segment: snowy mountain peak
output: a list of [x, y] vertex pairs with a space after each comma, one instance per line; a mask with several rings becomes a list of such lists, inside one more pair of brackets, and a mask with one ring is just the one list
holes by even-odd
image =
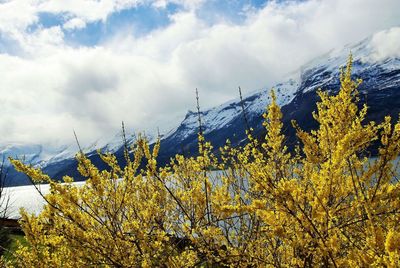
[[[370, 119], [377, 120], [383, 115], [390, 114], [395, 118], [400, 111], [400, 26], [380, 32], [357, 43], [348, 45], [340, 49], [334, 49], [304, 65], [281, 82], [272, 87], [276, 94], [278, 103], [284, 112], [284, 119], [285, 129], [290, 129], [289, 122], [294, 119], [303, 124], [305, 128], [313, 127], [311, 114], [315, 107], [315, 103], [318, 99], [316, 92], [318, 88], [329, 90], [337, 90], [339, 83], [339, 67], [345, 65], [351, 51], [354, 60], [353, 69], [354, 76], [365, 80], [360, 87], [361, 94], [368, 97], [368, 106], [375, 107], [370, 109]], [[213, 108], [201, 111], [201, 119], [203, 131], [207, 139], [211, 141], [216, 148], [222, 145], [229, 138], [233, 144], [240, 144], [246, 140], [242, 107], [240, 99], [236, 98]], [[28, 145], [15, 144], [1, 147], [0, 152], [6, 156], [16, 156], [25, 155], [26, 162], [37, 163], [46, 170], [57, 176], [61, 174], [71, 174], [76, 167], [73, 161], [77, 148], [70, 146], [64, 147], [50, 148], [39, 145]], [[169, 161], [170, 157], [177, 153], [194, 154], [197, 149], [197, 136], [199, 129], [198, 115], [196, 111], [189, 110], [179, 125], [169, 131], [162, 136], [160, 156], [160, 163]], [[265, 131], [262, 126], [262, 115], [270, 101], [270, 88], [265, 88], [246, 94], [243, 98], [243, 104], [249, 125], [258, 133]], [[82, 149], [92, 158], [96, 157], [95, 151], [98, 147], [103, 151], [115, 152], [117, 156], [122, 158], [120, 149], [123, 145], [122, 134], [118, 133], [111, 139], [101, 139]], [[134, 134], [126, 138], [129, 144], [135, 140]], [[150, 143], [156, 140], [157, 136], [149, 136]], [[288, 131], [288, 135], [296, 136], [293, 132]]]

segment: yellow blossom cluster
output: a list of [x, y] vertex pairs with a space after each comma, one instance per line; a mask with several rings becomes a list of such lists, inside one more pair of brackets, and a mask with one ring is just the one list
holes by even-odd
[[[217, 151], [200, 134], [199, 139], [199, 155], [195, 157], [175, 156], [166, 167], [157, 167], [157, 156], [160, 146], [160, 140], [151, 148], [145, 139], [139, 139], [133, 148], [133, 154], [125, 153], [126, 165], [122, 166], [112, 154], [100, 154], [103, 161], [109, 165], [109, 170], [98, 170], [84, 154], [78, 154], [79, 171], [87, 180], [83, 187], [74, 186], [72, 178], [66, 177], [63, 183], [55, 181], [39, 170], [12, 159], [15, 168], [28, 175], [33, 181], [51, 183], [51, 192], [45, 196], [46, 204], [43, 211], [37, 216], [21, 211], [21, 223], [28, 245], [19, 245], [14, 257], [6, 263], [13, 267], [369, 267], [400, 267], [400, 184], [395, 163], [400, 151], [400, 122], [393, 124], [388, 116], [382, 123], [365, 122], [367, 107], [358, 108], [358, 87], [361, 82], [351, 79], [352, 60], [350, 56], [346, 69], [342, 70], [340, 78], [341, 86], [337, 96], [319, 91], [320, 100], [313, 116], [318, 123], [318, 128], [309, 132], [304, 131], [293, 121], [300, 143], [292, 152], [285, 145], [281, 112], [274, 95], [265, 115], [266, 138], [256, 139], [248, 132], [249, 142], [242, 148], [232, 147], [229, 142]], [[369, 158], [369, 147], [380, 143], [377, 158]]]

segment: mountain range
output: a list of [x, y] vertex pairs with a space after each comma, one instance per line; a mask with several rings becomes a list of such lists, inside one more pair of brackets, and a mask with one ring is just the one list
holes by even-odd
[[[345, 65], [350, 52], [353, 56], [353, 76], [364, 80], [359, 88], [360, 96], [360, 105], [365, 103], [369, 106], [367, 120], [381, 121], [385, 115], [391, 115], [394, 120], [398, 118], [400, 111], [400, 56], [395, 54], [382, 55], [376, 48], [373, 35], [358, 43], [348, 45], [340, 49], [335, 49], [323, 55], [304, 65], [298, 70], [290, 75], [282, 82], [277, 84], [273, 87], [277, 96], [278, 104], [282, 107], [284, 128], [287, 139], [289, 145], [296, 142], [294, 130], [291, 126], [291, 120], [296, 120], [302, 129], [308, 130], [316, 127], [316, 123], [312, 118], [312, 111], [316, 110], [316, 103], [318, 99], [317, 90], [320, 88], [334, 94], [339, 90], [339, 67]], [[255, 135], [261, 137], [265, 133], [262, 125], [263, 119], [262, 115], [270, 100], [270, 89], [260, 89], [243, 97], [242, 103], [239, 98], [201, 112], [202, 128], [206, 139], [212, 143], [215, 148], [223, 145], [228, 138], [234, 146], [242, 144], [246, 142], [244, 113], [246, 117], [248, 126], [254, 129]], [[81, 179], [76, 169], [77, 164], [74, 158], [76, 151], [72, 147], [48, 148], [38, 145], [10, 144], [0, 147], [0, 153], [4, 156], [23, 157], [24, 161], [40, 167], [53, 178], [60, 179], [64, 175], [70, 175], [77, 179]], [[198, 113], [193, 111], [188, 111], [182, 122], [167, 133], [161, 136], [161, 147], [158, 161], [161, 165], [167, 163], [171, 157], [176, 154], [193, 155], [197, 153]], [[84, 149], [90, 159], [100, 168], [107, 168], [97, 155], [96, 148], [114, 153], [123, 165], [123, 147], [121, 135], [116, 135], [115, 139], [108, 141], [99, 141]], [[6, 186], [24, 185], [30, 183], [25, 175], [18, 173], [10, 167]], [[128, 143], [134, 143], [134, 136], [127, 137]], [[241, 112], [244, 105], [245, 113]]]

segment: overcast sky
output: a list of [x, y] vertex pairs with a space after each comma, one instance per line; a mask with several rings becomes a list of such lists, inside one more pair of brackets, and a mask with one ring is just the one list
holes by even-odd
[[287, 74], [313, 58], [332, 49], [360, 40], [378, 31], [400, 25], [400, 0], [328, 0], [324, 1], [196, 0], [22, 0], [0, 1], [0, 145], [12, 142], [51, 144], [67, 144], [73, 142], [72, 129], [76, 130], [82, 143], [89, 143], [101, 137], [112, 136], [120, 130], [120, 122], [124, 120], [129, 132], [146, 131], [155, 132], [158, 126], [164, 131], [177, 125], [188, 110], [195, 110], [194, 88], [198, 87], [203, 108], [211, 107], [236, 97], [238, 85], [246, 92], [271, 86]]

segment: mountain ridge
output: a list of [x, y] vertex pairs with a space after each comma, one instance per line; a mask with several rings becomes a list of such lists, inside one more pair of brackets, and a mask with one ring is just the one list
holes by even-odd
[[[345, 65], [350, 52], [353, 56], [353, 77], [362, 78], [363, 82], [359, 88], [361, 104], [366, 103], [370, 108], [367, 119], [378, 121], [382, 120], [384, 115], [388, 114], [396, 119], [400, 111], [400, 55], [381, 57], [374, 46], [374, 35], [356, 43], [348, 45], [340, 49], [334, 49], [305, 64], [297, 71], [292, 73], [285, 81], [274, 86], [278, 104], [282, 107], [284, 128], [290, 144], [295, 142], [295, 133], [290, 123], [294, 118], [302, 128], [308, 130], [316, 127], [316, 122], [312, 119], [311, 114], [316, 108], [315, 104], [318, 100], [317, 89], [321, 88], [334, 94], [339, 88], [339, 81], [340, 67]], [[210, 141], [217, 148], [223, 145], [228, 138], [234, 146], [242, 144], [246, 140], [245, 127], [240, 99], [236, 98], [215, 107], [201, 111], [202, 128], [206, 139]], [[197, 151], [198, 113], [189, 110], [180, 124], [173, 128], [162, 136], [159, 163], [164, 164], [168, 162], [170, 158], [176, 154], [194, 155]], [[270, 101], [270, 89], [261, 89], [245, 96], [243, 101], [249, 126], [253, 128], [256, 135], [263, 135], [262, 115]], [[70, 149], [62, 152], [46, 161], [37, 161], [36, 165], [42, 167], [45, 172], [58, 179], [65, 175], [70, 175], [79, 179], [79, 175], [76, 170], [76, 162]], [[85, 151], [93, 162], [101, 168], [106, 168], [99, 158], [96, 153], [96, 144], [99, 149], [114, 152], [123, 165], [122, 137], [119, 133], [111, 142], [96, 143]], [[7, 185], [17, 185], [26, 184], [28, 180], [23, 181], [20, 175], [15, 175], [14, 182]], [[128, 138], [129, 143], [134, 142], [134, 135]], [[396, 28], [400, 33], [400, 26]], [[40, 160], [38, 157], [33, 159]]]

